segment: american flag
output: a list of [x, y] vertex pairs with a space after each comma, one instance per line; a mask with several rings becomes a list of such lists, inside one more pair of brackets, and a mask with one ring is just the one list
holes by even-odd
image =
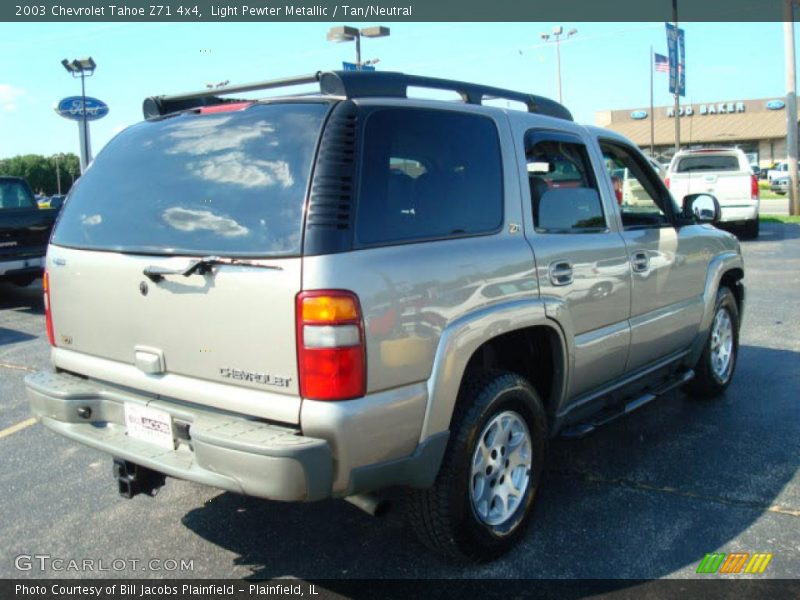
[[654, 54], [654, 70], [657, 72], [669, 72], [669, 60], [667, 56], [662, 55], [658, 54]]

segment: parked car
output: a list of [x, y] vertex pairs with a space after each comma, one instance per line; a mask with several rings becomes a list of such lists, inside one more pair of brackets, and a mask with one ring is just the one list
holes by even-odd
[[767, 176], [768, 182], [772, 183], [773, 179], [780, 177], [788, 173], [788, 162], [780, 162], [767, 171]]
[[667, 175], [666, 183], [677, 199], [696, 193], [711, 193], [719, 200], [721, 208], [720, 222], [740, 229], [743, 236], [752, 239], [759, 236], [760, 191], [757, 178], [753, 175], [744, 152], [738, 149], [708, 149], [679, 151], [672, 159]]
[[63, 205], [64, 201], [65, 201], [66, 195], [52, 195], [49, 199], [47, 207], [60, 210]]
[[[53, 367], [25, 379], [32, 410], [54, 432], [114, 456], [116, 485], [125, 497], [154, 492], [170, 476], [257, 497], [293, 502], [343, 497], [372, 514], [382, 506], [381, 489], [406, 487], [409, 522], [425, 545], [451, 559], [490, 560], [511, 548], [523, 536], [544, 479], [547, 440], [556, 435], [581, 436], [679, 386], [694, 397], [722, 395], [733, 378], [745, 292], [743, 260], [736, 237], [712, 227], [721, 210], [712, 194], [689, 194], [679, 206], [634, 143], [612, 131], [576, 124], [567, 108], [546, 98], [462, 82], [392, 73], [336, 72], [261, 84], [261, 89], [315, 82], [322, 94], [273, 97], [263, 101], [219, 97], [258, 89], [259, 85], [145, 100], [145, 119], [111, 140], [69, 195], [46, 257], [46, 326]], [[406, 98], [408, 87], [455, 90], [466, 103]], [[529, 107], [527, 114], [480, 104], [486, 96], [519, 101]], [[612, 182], [612, 172], [631, 181], [618, 201]]]
[[42, 275], [48, 239], [55, 219], [55, 211], [39, 210], [32, 190], [24, 179], [16, 177], [0, 176], [0, 280], [7, 280], [19, 285], [28, 285]]
[[788, 175], [786, 176], [777, 177], [772, 180], [770, 186], [770, 190], [780, 195], [784, 195], [788, 193], [789, 185], [789, 179]]

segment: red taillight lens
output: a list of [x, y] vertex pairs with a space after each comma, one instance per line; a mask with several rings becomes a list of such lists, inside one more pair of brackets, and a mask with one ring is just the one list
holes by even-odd
[[362, 315], [357, 296], [351, 292], [335, 290], [317, 290], [299, 293], [297, 297], [296, 310], [298, 361], [298, 372], [301, 397], [315, 400], [344, 400], [364, 396], [366, 389], [366, 362]]
[[670, 187], [670, 181], [669, 177], [666, 177], [664, 180], [664, 182], [667, 188], [669, 189]]
[[46, 330], [49, 344], [55, 347], [55, 341], [54, 330], [51, 311], [50, 292], [49, 275], [47, 271], [45, 271], [43, 277], [44, 302], [46, 325]]
[[751, 199], [756, 200], [760, 198], [760, 191], [757, 178], [755, 175], [751, 175]]

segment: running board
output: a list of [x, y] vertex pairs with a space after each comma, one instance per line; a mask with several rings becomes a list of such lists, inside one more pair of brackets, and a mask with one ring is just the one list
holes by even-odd
[[596, 413], [585, 421], [568, 427], [561, 431], [560, 437], [574, 439], [584, 437], [599, 428], [614, 421], [619, 418], [628, 414], [647, 404], [656, 398], [690, 381], [694, 376], [694, 371], [690, 369], [681, 373], [674, 379], [626, 403], [610, 406]]

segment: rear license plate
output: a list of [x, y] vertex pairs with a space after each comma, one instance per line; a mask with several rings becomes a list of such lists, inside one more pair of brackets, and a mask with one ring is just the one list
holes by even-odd
[[164, 448], [173, 450], [175, 446], [171, 416], [167, 412], [130, 403], [125, 403], [125, 421], [128, 435], [132, 438], [150, 443]]

